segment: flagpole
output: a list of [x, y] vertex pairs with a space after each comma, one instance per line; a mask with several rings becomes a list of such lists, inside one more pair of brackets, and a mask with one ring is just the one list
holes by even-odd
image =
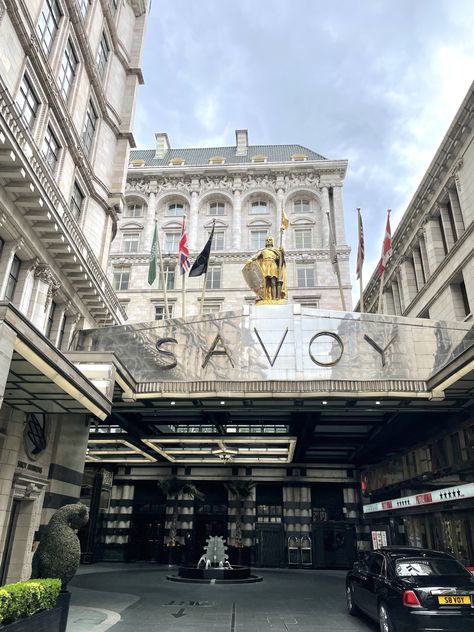
[[381, 314], [383, 291], [384, 281], [385, 269], [384, 269], [381, 275], [381, 279], [380, 283], [379, 294], [377, 312], [379, 314]]
[[161, 248], [159, 236], [157, 228], [157, 218], [155, 214], [155, 227], [157, 239], [157, 246], [160, 265], [160, 275], [163, 289], [163, 293], [165, 309], [166, 316], [169, 320], [170, 316], [167, 294], [167, 278], [165, 283], [164, 267]]
[[[384, 243], [383, 241], [381, 260], [383, 267], [381, 277], [378, 302], [377, 311], [378, 314], [381, 314], [383, 309], [382, 303], [385, 271], [385, 265], [386, 261], [383, 260], [385, 255], [384, 250], [384, 245], [386, 237], [384, 233]], [[386, 233], [389, 226], [389, 220], [391, 209], [387, 209], [387, 218]], [[391, 244], [390, 247], [391, 249]]]
[[[362, 271], [363, 267], [363, 261], [361, 260], [357, 263], [359, 263], [359, 277], [360, 295], [360, 299], [359, 303], [360, 313], [364, 313], [365, 311], [364, 301], [363, 288], [363, 275]], [[360, 215], [360, 208], [357, 208], [358, 216], [358, 234], [359, 232], [359, 228], [361, 220]], [[360, 254], [359, 256], [361, 245], [361, 238], [360, 233], [358, 237], [359, 243], [358, 258], [360, 258]]]
[[282, 246], [283, 238], [283, 233], [285, 229], [283, 223], [283, 201], [281, 201], [280, 225], [280, 229], [279, 250], [280, 250], [278, 264], [278, 275], [277, 294], [277, 298], [281, 299], [283, 281], [282, 278], [283, 254], [283, 244]]
[[185, 291], [185, 281], [186, 273], [183, 273], [182, 276], [182, 318], [185, 318], [185, 311], [186, 313], [185, 306], [185, 300], [186, 296]]
[[[337, 252], [335, 258], [335, 271], [337, 279], [341, 301], [342, 309], [344, 311], [346, 311], [346, 306], [343, 291], [340, 273], [339, 264], [337, 257]], [[336, 252], [336, 245], [334, 242], [330, 216], [329, 211], [326, 211], [329, 227], [329, 235], [330, 243], [332, 243], [335, 251]]]
[[[203, 285], [202, 289], [199, 313], [201, 315], [203, 314], [203, 310], [206, 290], [207, 288], [207, 281], [208, 275], [209, 263], [208, 261], [204, 275]], [[211, 234], [212, 236], [214, 232], [215, 224], [216, 220], [214, 218], [211, 230]], [[210, 256], [210, 251], [209, 254]]]

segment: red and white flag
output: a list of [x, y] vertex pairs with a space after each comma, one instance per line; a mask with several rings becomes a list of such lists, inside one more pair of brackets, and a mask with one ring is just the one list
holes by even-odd
[[381, 258], [379, 265], [379, 269], [380, 275], [384, 273], [388, 260], [392, 254], [392, 242], [390, 222], [390, 208], [387, 212], [387, 220], [384, 239], [383, 241]]
[[182, 225], [181, 236], [179, 243], [179, 259], [180, 271], [182, 275], [186, 273], [189, 270], [190, 264], [189, 252], [187, 242], [187, 235], [185, 229], [185, 217], [183, 217]]
[[357, 259], [356, 278], [360, 279], [362, 272], [362, 268], [364, 260], [365, 251], [364, 236], [362, 219], [361, 215], [360, 208], [357, 209], [358, 215], [358, 248]]

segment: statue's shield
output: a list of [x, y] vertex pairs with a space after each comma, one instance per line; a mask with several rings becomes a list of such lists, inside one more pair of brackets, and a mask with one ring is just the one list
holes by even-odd
[[255, 261], [251, 261], [246, 263], [242, 271], [245, 280], [248, 285], [256, 294], [258, 298], [263, 300], [264, 296], [265, 284], [265, 280], [261, 268]]

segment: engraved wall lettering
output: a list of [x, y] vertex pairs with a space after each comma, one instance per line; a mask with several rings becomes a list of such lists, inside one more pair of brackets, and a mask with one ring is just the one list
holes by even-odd
[[[206, 355], [203, 363], [201, 368], [205, 368], [209, 361], [212, 355], [216, 355], [220, 356], [224, 355], [228, 357], [232, 367], [234, 368], [234, 363], [230, 354], [220, 334], [217, 334], [209, 350]], [[217, 347], [219, 343], [223, 346], [219, 350]]]
[[254, 331], [263, 349], [271, 367], [273, 367], [276, 360], [286, 337], [288, 332], [288, 327], [287, 327], [278, 347], [273, 359], [271, 359], [263, 342], [256, 328], [254, 328]]
[[171, 362], [159, 367], [164, 370], [169, 370], [175, 368], [177, 365], [177, 358], [175, 354], [170, 350], [162, 349], [162, 345], [170, 343], [177, 343], [177, 340], [174, 338], [163, 338], [156, 341], [156, 348], [159, 354], [171, 359]]
[[365, 333], [364, 340], [376, 351], [380, 354], [381, 358], [382, 366], [385, 366], [386, 362], [386, 358], [385, 354], [387, 350], [394, 341], [396, 337], [396, 334], [391, 338], [387, 345], [383, 348], [376, 342]]
[[[336, 334], [332, 332], [327, 332], [323, 331], [319, 332], [312, 337], [309, 343], [308, 350], [312, 362], [319, 366], [326, 367], [333, 366], [338, 363], [341, 359], [344, 351], [344, 346], [341, 338]], [[313, 353], [311, 348], [315, 341], [322, 337], [328, 337], [335, 341], [339, 346], [339, 354], [334, 360], [324, 361], [322, 359], [318, 359]]]

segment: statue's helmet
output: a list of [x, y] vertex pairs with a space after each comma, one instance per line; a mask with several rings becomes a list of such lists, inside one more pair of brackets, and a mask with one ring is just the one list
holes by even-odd
[[269, 237], [267, 237], [265, 244], [267, 246], [273, 246], [273, 239], [270, 235]]

